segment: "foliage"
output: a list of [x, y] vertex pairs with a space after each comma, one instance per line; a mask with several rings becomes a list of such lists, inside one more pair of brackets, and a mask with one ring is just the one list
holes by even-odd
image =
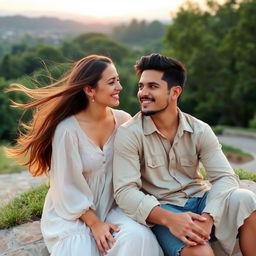
[[[41, 44], [34, 46], [28, 46], [23, 43], [19, 45], [15, 44], [12, 48], [12, 55], [6, 54], [0, 62], [0, 91], [3, 92], [6, 87], [12, 82], [20, 83], [30, 88], [37, 86], [41, 87], [52, 83], [62, 77], [71, 66], [74, 61], [90, 54], [100, 54], [110, 56], [118, 66], [123, 60], [121, 59], [129, 55], [129, 51], [127, 47], [111, 39], [105, 35], [100, 33], [88, 33], [79, 35], [69, 42], [65, 42], [61, 48], [57, 48], [47, 45]], [[0, 93], [0, 100], [1, 106], [0, 113], [4, 124], [0, 128], [0, 139], [10, 141], [16, 138], [17, 130], [20, 122], [26, 122], [30, 120], [32, 111], [30, 110], [23, 112], [16, 108], [11, 108], [9, 98], [14, 101], [23, 103], [28, 101], [27, 97], [19, 93], [12, 92], [8, 94]], [[133, 85], [134, 79], [126, 72], [122, 72], [120, 78], [128, 83], [128, 87]], [[124, 110], [132, 108], [134, 104], [129, 103], [134, 98], [126, 99], [127, 106], [122, 106]], [[65, 49], [70, 49], [66, 54]]]
[[[228, 0], [221, 4], [214, 0], [207, 0], [207, 9], [202, 9], [197, 5], [188, 0], [173, 17], [172, 24], [167, 26], [158, 21], [147, 22], [134, 19], [128, 24], [117, 26], [113, 29], [112, 38], [105, 34], [97, 32], [84, 33], [72, 38], [64, 39], [59, 47], [53, 46], [43, 43], [35, 44], [29, 36], [21, 42], [8, 46], [11, 50], [0, 59], [0, 112], [1, 118], [0, 139], [10, 141], [15, 137], [19, 120], [25, 121], [30, 119], [31, 112], [22, 113], [17, 109], [10, 108], [8, 98], [21, 102], [27, 101], [26, 97], [17, 93], [3, 94], [3, 90], [12, 82], [19, 82], [29, 87], [46, 85], [60, 78], [68, 69], [73, 62], [89, 54], [103, 54], [111, 57], [114, 61], [120, 74], [121, 82], [124, 88], [121, 94], [121, 103], [120, 107], [133, 115], [137, 112], [139, 108], [136, 96], [138, 79], [135, 75], [132, 67], [136, 60], [144, 55], [159, 51], [182, 61], [188, 70], [188, 79], [180, 103], [181, 109], [207, 122], [211, 125], [224, 125], [244, 127], [254, 127], [256, 108], [256, 94], [251, 92], [255, 90], [256, 75], [255, 68], [256, 52], [255, 35], [256, 25], [254, 21], [256, 17], [256, 0], [244, 0], [240, 1]], [[6, 48], [0, 44], [0, 51]], [[161, 43], [165, 36], [165, 44]]]
[[62, 47], [62, 51], [68, 59], [73, 60], [77, 60], [87, 55], [91, 54], [95, 54], [104, 55], [110, 57], [114, 62], [121, 63], [122, 59], [128, 56], [129, 52], [128, 48], [122, 44], [116, 41], [101, 33], [90, 32], [92, 33], [87, 33], [79, 35], [69, 42], [65, 42]]
[[24, 168], [24, 167], [17, 165], [13, 159], [10, 159], [6, 157], [3, 150], [3, 146], [0, 146], [0, 174], [15, 173], [19, 172], [25, 169]]
[[165, 25], [160, 22], [161, 21], [155, 20], [150, 22], [143, 20], [140, 21], [136, 19], [132, 19], [129, 24], [124, 24], [113, 27], [111, 35], [112, 38], [126, 45], [135, 50], [138, 50], [142, 53], [139, 55], [144, 55], [149, 54], [153, 52], [161, 52], [164, 48], [163, 41], [165, 33]]
[[165, 30], [164, 25], [160, 22], [156, 20], [151, 22], [146, 22], [145, 20], [139, 21], [136, 19], [132, 19], [130, 23], [126, 25], [125, 24], [121, 25], [119, 25], [113, 28], [112, 35], [114, 39], [127, 44], [133, 44], [144, 43], [153, 39], [158, 38], [163, 38]]
[[[0, 139], [1, 143], [5, 141], [9, 141], [15, 138], [17, 134], [17, 126], [21, 118], [24, 120], [28, 120], [29, 118], [29, 112], [25, 113], [22, 116], [22, 111], [16, 108], [16, 109], [12, 108], [10, 105], [11, 103], [7, 96], [4, 92], [4, 89], [7, 87], [8, 83], [6, 80], [0, 77], [0, 116], [1, 120], [0, 133]], [[27, 98], [23, 96], [25, 95], [20, 94], [13, 92], [15, 93], [12, 93], [13, 98], [18, 102], [25, 102]]]
[[250, 128], [256, 129], [256, 113], [253, 118], [253, 119], [250, 120], [249, 125]]
[[222, 134], [224, 130], [223, 126], [220, 125], [216, 125], [218, 126], [212, 127], [212, 129], [216, 135], [221, 135]]
[[[238, 174], [239, 179], [242, 180], [251, 180], [255, 182], [256, 182], [256, 173], [248, 171], [241, 169], [235, 169], [234, 171], [237, 176]], [[200, 173], [204, 179], [208, 179], [208, 177], [207, 173], [204, 168], [200, 168]]]
[[27, 192], [24, 193], [19, 196], [15, 197], [11, 202], [4, 206], [0, 208], [0, 229], [4, 229], [31, 221], [37, 220], [41, 218], [42, 211], [45, 198], [47, 192], [50, 187], [44, 184], [37, 187], [31, 189]]
[[253, 156], [251, 154], [247, 153], [240, 149], [230, 146], [229, 146], [222, 144], [222, 149], [223, 151], [226, 155], [230, 153], [237, 155], [239, 155], [241, 158], [244, 157], [251, 159], [253, 159]]
[[256, 182], [256, 173], [248, 171], [246, 171], [242, 169], [237, 169], [236, 168], [235, 173], [238, 175], [240, 180], [251, 180], [255, 182]]
[[204, 10], [190, 1], [180, 8], [167, 30], [166, 42], [168, 49], [166, 53], [182, 61], [185, 65], [188, 71], [188, 79], [181, 104], [183, 110], [192, 114], [212, 125], [220, 124], [224, 124], [247, 127], [256, 110], [256, 94], [251, 92], [255, 90], [256, 74], [255, 70], [256, 62], [256, 46], [255, 42], [256, 26], [256, 0], [232, 1], [230, 0], [221, 5], [214, 1], [207, 1], [208, 5], [208, 9]]
[[47, 45], [42, 45], [42, 44], [34, 46], [29, 46], [31, 47], [25, 46], [23, 43], [19, 45], [15, 44], [12, 48], [12, 54], [6, 54], [0, 62], [0, 75], [7, 80], [15, 79], [20, 77], [24, 75], [30, 75], [35, 71], [39, 69], [44, 67], [45, 65], [49, 66], [57, 63], [64, 62], [65, 58], [64, 58], [60, 49]]

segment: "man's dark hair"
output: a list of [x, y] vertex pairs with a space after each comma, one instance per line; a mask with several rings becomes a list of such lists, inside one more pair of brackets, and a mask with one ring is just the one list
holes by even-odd
[[176, 60], [172, 58], [167, 57], [160, 54], [159, 54], [154, 53], [147, 56], [142, 56], [136, 63], [134, 67], [137, 75], [140, 76], [144, 70], [150, 70], [150, 69], [154, 70], [163, 71], [163, 75], [162, 80], [166, 81], [168, 85], [168, 89], [172, 89], [170, 88], [174, 86], [179, 86], [183, 87], [185, 83], [186, 79], [187, 73], [183, 64]]

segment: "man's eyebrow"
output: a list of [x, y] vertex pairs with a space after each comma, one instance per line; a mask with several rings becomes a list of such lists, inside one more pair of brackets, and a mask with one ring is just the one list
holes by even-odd
[[152, 81], [154, 82], [150, 82], [147, 84], [152, 85], [159, 85], [159, 83]]
[[150, 82], [142, 83], [144, 82], [139, 82], [138, 85], [148, 84], [149, 85], [159, 85], [159, 83], [152, 81], [154, 82]]

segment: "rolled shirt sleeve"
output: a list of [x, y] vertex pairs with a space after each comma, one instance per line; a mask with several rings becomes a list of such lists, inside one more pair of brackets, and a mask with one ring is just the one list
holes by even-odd
[[205, 129], [200, 139], [200, 148], [199, 157], [208, 175], [208, 178], [212, 186], [210, 190], [207, 198], [206, 205], [204, 212], [208, 212], [214, 219], [216, 224], [220, 219], [222, 210], [225, 205], [225, 201], [228, 200], [230, 193], [239, 187], [239, 180], [230, 165], [223, 152], [222, 151], [221, 146], [216, 136], [213, 132], [210, 126], [206, 125]]
[[114, 192], [114, 196], [116, 201], [119, 206], [127, 215], [140, 223], [148, 226], [146, 220], [149, 214], [154, 207], [160, 204], [158, 200], [153, 196], [140, 191], [142, 185], [140, 169], [140, 164], [139, 149], [142, 148], [139, 141], [133, 133], [128, 129], [123, 126], [118, 129], [115, 140], [114, 147], [113, 174]]
[[93, 195], [82, 173], [83, 169], [81, 158], [79, 152], [78, 140], [74, 134], [66, 129], [62, 126], [58, 126], [55, 132], [52, 144], [52, 158], [50, 176], [50, 193], [52, 193], [52, 197], [55, 210], [59, 216], [67, 220], [74, 220], [80, 217], [84, 212], [90, 208], [94, 209], [93, 200]]

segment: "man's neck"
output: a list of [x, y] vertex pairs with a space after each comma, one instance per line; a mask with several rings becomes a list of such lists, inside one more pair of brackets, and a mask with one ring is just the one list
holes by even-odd
[[150, 116], [159, 131], [162, 134], [172, 143], [177, 132], [179, 124], [179, 116], [177, 107], [169, 110], [155, 115]]

